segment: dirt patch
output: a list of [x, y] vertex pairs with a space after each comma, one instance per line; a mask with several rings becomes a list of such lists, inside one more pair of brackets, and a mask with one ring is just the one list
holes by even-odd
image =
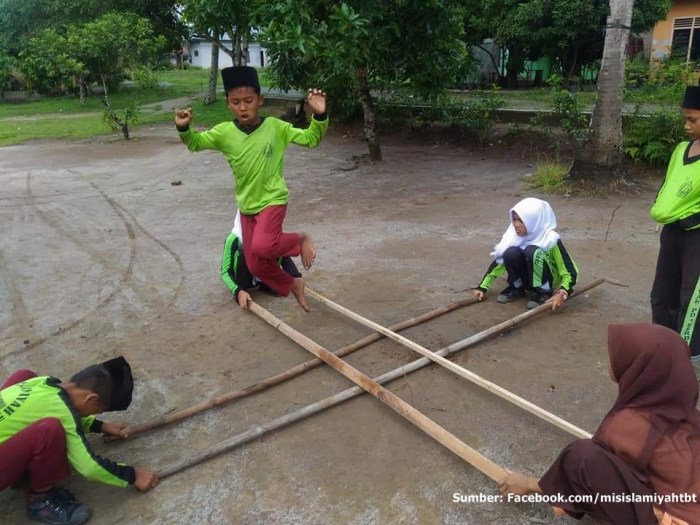
[[[170, 125], [139, 131], [137, 143], [108, 140], [33, 143], [1, 149], [0, 164], [2, 240], [0, 255], [0, 351], [3, 375], [23, 366], [64, 378], [88, 363], [122, 353], [133, 363], [138, 383], [134, 405], [123, 417], [135, 422], [253, 383], [310, 358], [306, 352], [260, 320], [238, 308], [219, 279], [220, 252], [235, 212], [231, 174], [218, 153], [188, 154]], [[384, 163], [371, 164], [364, 159], [366, 149], [356, 129], [336, 127], [318, 150], [290, 147], [285, 168], [291, 194], [287, 228], [312, 232], [320, 255], [306, 277], [316, 290], [385, 326], [462, 298], [478, 282], [489, 263], [489, 252], [507, 224], [507, 209], [528, 193], [521, 181], [538, 157], [503, 141], [481, 147], [435, 135], [392, 135], [384, 138]], [[498, 493], [493, 483], [372, 398], [364, 396], [267, 436], [171, 478], [146, 496], [72, 479], [69, 486], [93, 509], [98, 523], [180, 524], [203, 523], [490, 523], [523, 524], [554, 522], [546, 505], [453, 503], [453, 494]], [[606, 275], [628, 287], [600, 286], [557, 311], [457, 355], [454, 361], [591, 432], [614, 400], [615, 389], [607, 377], [605, 341], [607, 323], [650, 320], [648, 297], [659, 243], [648, 211], [655, 193], [642, 188], [637, 195], [585, 198], [547, 197], [556, 211], [563, 239], [581, 269], [581, 283]], [[390, 384], [390, 389], [493, 461], [510, 468], [541, 474], [571, 437], [443, 369], [433, 366]], [[94, 442], [98, 452], [123, 461], [159, 467], [352, 385], [326, 366], [257, 396], [117, 446]], [[485, 303], [463, 309], [407, 331], [404, 335], [434, 350], [524, 312], [524, 304], [497, 305], [492, 292]], [[293, 300], [256, 295], [262, 306], [331, 350], [365, 335], [368, 331], [311, 300], [313, 311], [304, 315]], [[419, 357], [391, 342], [380, 342], [346, 359], [368, 375], [378, 375]], [[0, 514], [7, 523], [24, 523], [21, 495], [8, 491], [0, 496]]]

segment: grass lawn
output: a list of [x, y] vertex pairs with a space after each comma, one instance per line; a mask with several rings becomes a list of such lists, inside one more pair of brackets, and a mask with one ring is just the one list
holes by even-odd
[[[99, 96], [88, 96], [85, 104], [81, 105], [77, 96], [64, 96], [47, 98], [29, 102], [0, 102], [0, 146], [19, 143], [30, 139], [53, 138], [81, 138], [112, 133], [108, 125], [102, 122], [103, 107]], [[156, 72], [160, 86], [143, 94], [140, 100], [140, 104], [152, 104], [148, 111], [143, 112], [137, 125], [144, 125], [173, 120], [170, 113], [163, 114], [157, 102], [187, 96], [196, 96], [206, 91], [209, 77], [209, 69], [190, 68], [185, 70], [169, 70]], [[230, 117], [230, 113], [221, 99], [211, 106], [205, 107], [200, 99], [193, 104], [198, 126], [211, 126]], [[117, 109], [126, 106], [130, 100], [131, 94], [129, 88], [124, 88], [109, 96], [111, 105]], [[270, 84], [263, 70], [260, 76], [263, 87]], [[219, 80], [219, 93], [223, 89]]]
[[[0, 126], [0, 146], [17, 144], [28, 140], [50, 138], [78, 139], [111, 134], [121, 138], [121, 131], [114, 132], [103, 122], [101, 115], [93, 115], [77, 116], [70, 118], [59, 118], [53, 117], [33, 118], [25, 120], [10, 120], [3, 122]], [[198, 129], [211, 127], [221, 122], [232, 118], [230, 111], [226, 105], [223, 98], [219, 98], [213, 105], [205, 106], [200, 98], [191, 104], [194, 114], [194, 127]], [[173, 123], [174, 116], [171, 112], [159, 113], [148, 113], [144, 112], [135, 126], [130, 126], [131, 135], [138, 137], [138, 127], [166, 122]], [[261, 108], [260, 114], [266, 116], [279, 116], [284, 110], [284, 102], [271, 101]]]
[[0, 126], [0, 146], [12, 145], [33, 139], [50, 138], [62, 138], [75, 139], [110, 133], [110, 128], [102, 122], [101, 117], [93, 115], [67, 119], [51, 118], [43, 118], [39, 120], [5, 121]]

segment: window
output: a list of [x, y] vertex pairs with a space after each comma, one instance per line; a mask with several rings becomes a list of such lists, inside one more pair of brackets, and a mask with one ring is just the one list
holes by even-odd
[[194, 56], [197, 57], [199, 56], [199, 54], [198, 50], [195, 50], [194, 52]]
[[692, 18], [678, 18], [674, 20], [671, 50], [671, 57], [686, 61], [696, 61], [700, 60], [700, 17]]

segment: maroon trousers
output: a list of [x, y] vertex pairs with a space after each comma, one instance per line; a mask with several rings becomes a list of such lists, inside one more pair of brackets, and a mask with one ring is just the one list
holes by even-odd
[[285, 296], [289, 295], [294, 279], [280, 267], [278, 259], [282, 257], [294, 257], [300, 255], [300, 248], [301, 236], [296, 233], [283, 233], [282, 229], [287, 205], [273, 205], [265, 208], [256, 215], [249, 215], [241, 214], [241, 223], [243, 239], [243, 248], [246, 264], [251, 273], [278, 294]]
[[[593, 497], [593, 501], [576, 503], [568, 502], [555, 504], [575, 518], [580, 519], [587, 514], [597, 523], [608, 525], [657, 525], [659, 521], [655, 518], [652, 502], [621, 501], [617, 502], [603, 502], [599, 495], [650, 495], [654, 492], [646, 482], [642, 481], [632, 468], [622, 459], [591, 439], [581, 439], [571, 443], [564, 449], [551, 467], [539, 481], [543, 494], [553, 496], [560, 494], [566, 497], [577, 496]], [[598, 501], [594, 500], [598, 494]]]
[[[71, 472], [66, 449], [66, 433], [59, 419], [49, 417], [37, 421], [0, 444], [0, 491], [22, 480], [27, 475], [29, 480], [30, 489], [35, 492], [43, 491], [60, 481], [69, 477]], [[23, 381], [37, 376], [32, 370], [19, 370], [13, 374], [0, 386], [1, 390]]]

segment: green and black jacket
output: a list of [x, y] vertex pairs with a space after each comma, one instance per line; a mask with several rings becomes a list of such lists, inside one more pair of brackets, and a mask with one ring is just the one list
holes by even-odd
[[55, 418], [60, 421], [66, 433], [67, 458], [72, 467], [79, 473], [90, 480], [121, 487], [134, 483], [135, 471], [133, 467], [112, 461], [94, 454], [84, 434], [88, 432], [100, 432], [103, 423], [92, 416], [80, 418], [64, 389], [60, 387], [61, 380], [52, 377], [44, 376], [30, 379], [11, 386], [0, 391], [0, 444], [41, 419]]
[[[571, 257], [560, 239], [549, 251], [540, 249], [536, 252], [544, 254], [544, 261], [534, 261], [534, 275], [532, 277], [534, 287], [538, 287], [542, 284], [542, 262], [546, 262], [551, 270], [553, 277], [552, 290], [562, 289], [571, 294], [577, 281], [579, 272], [576, 263]], [[494, 280], [504, 274], [506, 270], [504, 263], [499, 263], [494, 260], [489, 267], [481, 282], [477, 288], [484, 292], [488, 291]], [[539, 273], [539, 283], [538, 280], [538, 271]]]
[[[233, 295], [238, 299], [238, 292], [241, 290], [247, 290], [256, 288], [261, 284], [250, 272], [245, 261], [242, 242], [234, 232], [231, 232], [226, 239], [222, 257], [221, 272], [222, 279]], [[279, 259], [279, 264], [286, 273], [293, 277], [301, 277], [301, 275], [291, 258], [285, 257]]]

